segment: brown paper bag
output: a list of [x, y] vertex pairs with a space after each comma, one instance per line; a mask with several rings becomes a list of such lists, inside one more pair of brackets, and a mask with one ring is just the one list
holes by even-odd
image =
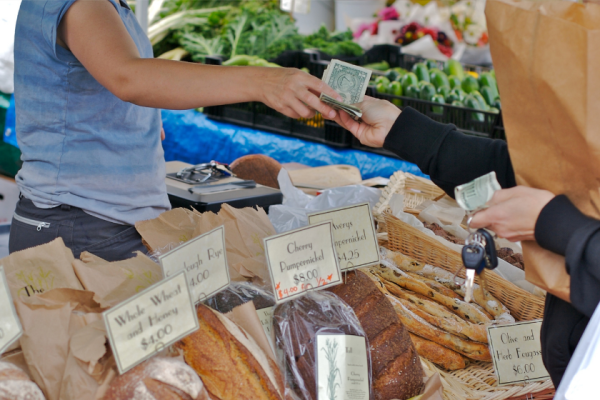
[[138, 222], [134, 225], [142, 237], [143, 242], [150, 252], [154, 252], [159, 251], [166, 252], [182, 243], [187, 241], [194, 237], [193, 234], [197, 221], [195, 214], [190, 210], [182, 208], [176, 208], [169, 211], [165, 212], [155, 219]]
[[[510, 0], [488, 0], [486, 9], [491, 51], [502, 101], [502, 110], [510, 154], [518, 184], [548, 190], [556, 194], [566, 194], [583, 213], [596, 218], [600, 218], [600, 114], [598, 107], [600, 100], [600, 6], [553, 0], [542, 2]], [[523, 242], [527, 280], [564, 300], [569, 301], [570, 278], [566, 271], [564, 258], [542, 249], [535, 242]]]
[[38, 246], [13, 253], [0, 261], [0, 265], [3, 265], [12, 297], [15, 302], [57, 288], [84, 289], [73, 271], [72, 264], [74, 258], [70, 249], [65, 246], [63, 240], [59, 237], [51, 242]]
[[[61, 390], [63, 380], [73, 374], [79, 375], [78, 368], [67, 368], [67, 363], [70, 350], [70, 340], [75, 332], [87, 325], [102, 319], [101, 313], [106, 309], [100, 306], [94, 299], [94, 293], [87, 291], [61, 288], [51, 290], [45, 293], [16, 302], [16, 307], [23, 329], [23, 335], [20, 339], [23, 353], [33, 379], [43, 391], [48, 400], [73, 399], [78, 397], [63, 397]], [[81, 390], [90, 389], [83, 386], [83, 382], [79, 382]]]
[[162, 279], [162, 272], [159, 265], [138, 251], [133, 258], [115, 262], [108, 262], [88, 252], [84, 252], [80, 256], [81, 260], [74, 260], [72, 265], [77, 276], [85, 289], [95, 293], [98, 301], [107, 306], [113, 306], [125, 300]]

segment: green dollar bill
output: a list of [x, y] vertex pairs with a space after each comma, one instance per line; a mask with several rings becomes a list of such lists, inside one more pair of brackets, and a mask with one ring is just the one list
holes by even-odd
[[493, 197], [493, 193], [501, 189], [500, 185], [497, 180], [495, 172], [491, 172], [465, 184], [455, 187], [455, 198], [460, 207], [469, 212], [477, 211], [485, 207], [486, 203]]
[[362, 102], [364, 98], [372, 72], [370, 70], [354, 65], [338, 60], [332, 60], [324, 73], [323, 80], [342, 97], [345, 104], [354, 104]]

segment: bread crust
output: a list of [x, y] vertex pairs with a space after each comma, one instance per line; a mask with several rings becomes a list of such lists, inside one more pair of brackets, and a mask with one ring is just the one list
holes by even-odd
[[411, 333], [410, 336], [413, 343], [419, 355], [445, 369], [452, 370], [464, 369], [467, 365], [464, 358], [459, 354], [451, 350], [432, 341], [420, 337]]

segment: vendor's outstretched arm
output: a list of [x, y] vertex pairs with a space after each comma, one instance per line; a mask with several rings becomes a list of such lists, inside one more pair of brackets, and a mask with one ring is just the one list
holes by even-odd
[[170, 109], [187, 109], [215, 105], [252, 101], [259, 101], [293, 118], [314, 116], [314, 109], [331, 118], [335, 115], [335, 111], [320, 101], [318, 95], [322, 92], [339, 99], [338, 94], [320, 80], [296, 69], [255, 67], [225, 67], [150, 58], [141, 58], [137, 48], [111, 1], [79, 0], [72, 4], [61, 19], [57, 33], [57, 43], [70, 50], [96, 80], [120, 99], [141, 106]]
[[453, 125], [438, 123], [407, 106], [401, 114], [397, 107], [386, 101], [365, 97], [365, 101], [359, 105], [363, 110], [364, 123], [355, 122], [344, 113], [340, 113], [336, 121], [347, 128], [364, 144], [374, 147], [383, 147], [393, 152], [405, 160], [414, 163], [450, 196], [454, 197], [454, 187], [470, 181], [491, 171], [495, 171], [500, 185], [505, 189], [516, 185], [514, 174], [506, 143], [501, 140], [493, 140], [461, 134]]

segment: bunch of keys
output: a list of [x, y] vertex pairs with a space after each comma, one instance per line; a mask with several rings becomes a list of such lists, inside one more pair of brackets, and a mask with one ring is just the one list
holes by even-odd
[[462, 257], [463, 263], [466, 269], [466, 279], [464, 283], [465, 287], [465, 295], [464, 299], [467, 303], [471, 301], [473, 296], [474, 282], [475, 276], [481, 274], [485, 269], [494, 270], [498, 265], [498, 259], [494, 240], [491, 234], [487, 231], [479, 228], [476, 232], [471, 232], [465, 242], [465, 245], [462, 250]]

